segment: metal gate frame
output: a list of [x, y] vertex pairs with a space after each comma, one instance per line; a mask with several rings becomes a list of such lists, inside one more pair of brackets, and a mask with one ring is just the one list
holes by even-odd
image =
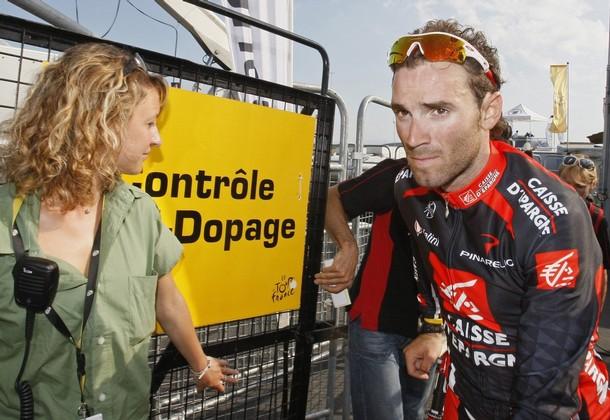
[[[252, 95], [274, 104], [284, 104], [284, 109], [309, 114], [315, 114], [316, 120], [309, 202], [307, 210], [307, 229], [302, 280], [301, 305], [299, 310], [199, 328], [198, 333], [207, 353], [227, 359], [243, 371], [259, 370], [258, 381], [252, 386], [246, 377], [245, 393], [234, 388], [222, 397], [208, 391], [196, 398], [186, 363], [168, 344], [165, 336], [153, 337], [149, 361], [155, 366], [153, 377], [154, 391], [162, 390], [165, 395], [151, 394], [153, 418], [207, 418], [211, 412], [215, 418], [239, 418], [242, 411], [244, 418], [258, 417], [299, 419], [305, 418], [312, 357], [314, 346], [320, 347], [322, 342], [345, 336], [346, 327], [335, 327], [333, 319], [317, 320], [318, 300], [318, 288], [313, 282], [314, 274], [319, 271], [324, 231], [324, 217], [329, 175], [329, 162], [333, 128], [335, 102], [322, 94], [316, 94], [194, 63], [190, 61], [127, 45], [91, 37], [6, 15], [0, 15], [0, 38], [21, 46], [21, 54], [3, 54], [9, 58], [19, 60], [19, 71], [16, 78], [0, 76], [0, 82], [15, 84], [17, 94], [13, 105], [0, 104], [0, 108], [17, 108], [20, 88], [30, 84], [21, 79], [21, 65], [26, 58], [23, 54], [30, 48], [47, 52], [47, 59], [75, 44], [87, 42], [105, 42], [141, 54], [151, 71], [170, 79], [172, 84], [202, 92], [207, 88], [214, 94], [220, 89], [231, 92], [230, 97]], [[322, 91], [326, 91], [328, 84], [328, 61], [324, 51]], [[250, 24], [268, 29], [269, 25], [244, 16], [242, 20]], [[221, 7], [204, 1], [188, 1], [212, 10]], [[288, 326], [282, 328], [278, 319], [283, 316], [288, 318]], [[274, 374], [269, 382], [263, 374], [263, 370], [271, 370]], [[256, 398], [248, 398], [250, 388], [258, 388]], [[239, 14], [229, 11], [228, 15], [234, 18], [242, 18]], [[290, 38], [297, 41], [304, 40], [291, 33]], [[305, 45], [313, 46], [313, 41], [306, 40]]]

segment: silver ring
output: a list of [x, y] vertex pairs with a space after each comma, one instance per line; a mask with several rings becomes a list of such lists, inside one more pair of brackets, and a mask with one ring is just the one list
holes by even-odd
[[336, 284], [332, 284], [331, 283], [330, 287], [334, 288], [338, 286]]

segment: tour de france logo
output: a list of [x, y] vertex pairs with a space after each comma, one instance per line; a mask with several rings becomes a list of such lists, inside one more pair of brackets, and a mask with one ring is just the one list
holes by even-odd
[[294, 295], [296, 291], [297, 287], [297, 280], [292, 276], [281, 275], [281, 280], [277, 282], [273, 285], [273, 289], [271, 297], [272, 302], [277, 302], [281, 301], [285, 298]]

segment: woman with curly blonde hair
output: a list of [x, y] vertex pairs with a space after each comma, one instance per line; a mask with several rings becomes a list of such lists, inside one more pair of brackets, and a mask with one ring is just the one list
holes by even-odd
[[595, 204], [592, 197], [592, 193], [598, 185], [598, 178], [597, 169], [594, 161], [587, 156], [582, 154], [569, 154], [564, 157], [559, 169], [559, 173], [560, 178], [574, 188], [581, 197], [586, 202], [596, 236], [602, 250], [604, 265], [605, 270], [610, 269], [610, 241], [608, 229], [608, 224], [605, 218], [603, 209]]
[[[14, 118], [2, 125], [3, 136], [9, 140], [0, 147], [3, 177], [8, 182], [0, 187], [0, 369], [5, 380], [0, 381], [0, 418], [15, 418], [32, 403], [35, 418], [67, 419], [102, 414], [104, 419], [146, 419], [149, 414], [150, 371], [148, 365], [149, 340], [157, 320], [190, 365], [198, 389], [210, 387], [223, 392], [225, 381], [236, 382], [226, 362], [205, 355], [195, 334], [188, 309], [174, 282], [171, 271], [181, 257], [182, 246], [160, 219], [159, 211], [149, 196], [121, 180], [121, 174], [138, 174], [151, 148], [161, 144], [156, 120], [165, 102], [167, 91], [164, 79], [148, 73], [140, 57], [106, 44], [83, 44], [68, 49], [60, 59], [45, 66]], [[24, 339], [27, 303], [17, 298], [18, 284], [35, 281], [13, 272], [13, 266], [22, 266], [30, 256], [53, 262], [59, 275], [55, 297], [43, 314], [37, 315], [31, 339]], [[33, 402], [20, 395], [25, 387], [31, 390]], [[9, 378], [17, 378], [14, 387]]]
[[[591, 195], [598, 184], [597, 168], [593, 160], [582, 154], [569, 154], [564, 157], [559, 169], [559, 175], [561, 179], [574, 188], [587, 205], [594, 231], [602, 252], [604, 272], [604, 276], [600, 280], [601, 284], [596, 286], [599, 295], [600, 305], [603, 309], [607, 290], [607, 271], [610, 267], [610, 239], [608, 235], [608, 224], [604, 216], [604, 211], [594, 203]], [[605, 363], [597, 353], [589, 349], [586, 356], [585, 368], [580, 375], [579, 389], [596, 388], [598, 398], [591, 398], [591, 393], [582, 393], [583, 407], [580, 413], [581, 418], [587, 418], [593, 420], [605, 420], [610, 418], [610, 404], [603, 404], [606, 398], [606, 391], [601, 389], [607, 384], [608, 376]], [[599, 336], [596, 329], [591, 339], [592, 347], [596, 345]]]

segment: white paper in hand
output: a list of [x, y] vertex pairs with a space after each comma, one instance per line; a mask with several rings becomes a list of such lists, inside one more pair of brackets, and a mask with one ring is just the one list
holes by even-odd
[[347, 288], [337, 293], [331, 293], [332, 302], [334, 307], [337, 308], [343, 307], [351, 304], [351, 301], [348, 290]]

